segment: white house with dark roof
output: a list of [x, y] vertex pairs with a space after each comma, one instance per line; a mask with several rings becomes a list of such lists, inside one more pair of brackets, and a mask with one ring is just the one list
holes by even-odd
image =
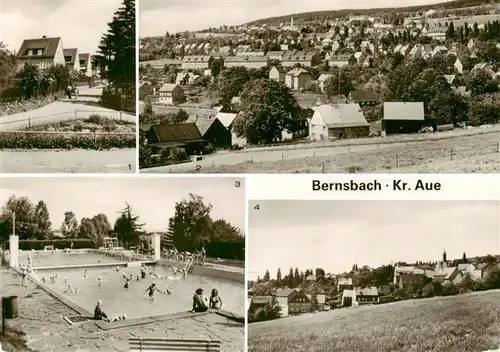
[[352, 306], [354, 307], [364, 305], [373, 304], [377, 304], [379, 295], [377, 287], [366, 287], [364, 288], [356, 286], [351, 289], [347, 289], [342, 292], [342, 306]]
[[33, 65], [38, 66], [39, 69], [47, 69], [52, 66], [57, 65], [65, 65], [66, 63], [62, 41], [61, 37], [48, 38], [44, 35], [42, 38], [30, 39], [25, 39], [22, 44], [17, 54], [17, 61], [22, 65], [27, 63]]
[[70, 70], [77, 71], [75, 72], [80, 72], [80, 64], [78, 50], [77, 48], [72, 48], [68, 49], [63, 49], [64, 56], [66, 64], [66, 67]]
[[326, 104], [316, 107], [312, 117], [309, 122], [309, 135], [311, 140], [323, 140], [335, 138], [341, 139], [346, 138], [363, 137], [369, 135], [369, 124], [366, 120], [359, 104]]
[[354, 54], [345, 54], [343, 55], [331, 55], [327, 60], [329, 66], [332, 67], [338, 67], [340, 68], [348, 66], [348, 65], [356, 62], [356, 60], [353, 55]]
[[158, 94], [159, 95], [158, 102], [165, 105], [173, 105], [181, 103], [185, 101], [184, 91], [180, 85], [176, 84], [163, 84], [161, 88], [159, 89]]

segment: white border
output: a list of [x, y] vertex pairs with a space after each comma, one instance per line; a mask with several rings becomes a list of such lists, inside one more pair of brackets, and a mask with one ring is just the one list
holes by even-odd
[[140, 1], [136, 0], [135, 3], [135, 42], [136, 40], [135, 47], [135, 64], [136, 80], [135, 84], [136, 94], [135, 93], [136, 105], [136, 161], [135, 170], [134, 174], [139, 174], [139, 126], [140, 128], [139, 119], [140, 110], [139, 112], [140, 105], [139, 100], [139, 48], [140, 44], [139, 33], [139, 17], [140, 4], [139, 6]]
[[[400, 200], [500, 200], [500, 174], [351, 174], [311, 174], [307, 175], [253, 175], [247, 178], [247, 200], [300, 199], [308, 200], [325, 199], [340, 199], [371, 200], [375, 199]], [[312, 190], [313, 180], [328, 183], [348, 183], [352, 181], [356, 183], [377, 181], [381, 183], [382, 189], [378, 191], [341, 191], [337, 190], [317, 191]], [[440, 191], [393, 190], [393, 183], [396, 179], [407, 183], [409, 188], [413, 188], [417, 181], [421, 180], [425, 183], [441, 183]]]

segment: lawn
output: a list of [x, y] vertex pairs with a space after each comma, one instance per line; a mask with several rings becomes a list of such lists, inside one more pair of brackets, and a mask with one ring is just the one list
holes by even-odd
[[121, 134], [124, 133], [135, 133], [136, 129], [136, 123], [131, 121], [115, 119], [97, 114], [93, 114], [85, 119], [70, 119], [59, 121], [48, 122], [36, 124], [32, 124], [21, 129], [25, 131], [36, 131], [59, 132], [86, 132], [109, 133]]
[[[213, 167], [204, 168], [204, 172], [211, 173], [417, 173], [492, 173], [500, 171], [499, 132], [468, 135], [458, 135], [452, 138], [423, 140], [405, 142], [403, 137], [395, 137], [395, 143], [387, 144], [383, 141], [364, 145], [357, 145], [356, 141], [348, 148], [310, 148], [310, 156], [305, 156], [306, 150], [297, 148], [296, 150], [286, 149], [274, 160], [259, 161], [260, 157], [256, 154], [251, 161], [236, 163], [232, 165], [218, 165], [216, 160]], [[339, 147], [345, 142], [341, 140]], [[250, 159], [249, 155], [246, 160]]]
[[500, 347], [500, 289], [452, 297], [439, 297], [427, 299], [411, 300], [381, 305], [342, 309], [279, 319], [279, 320], [250, 324], [248, 330], [248, 352], [287, 352], [291, 351], [304, 352], [383, 352], [423, 352], [478, 352]]

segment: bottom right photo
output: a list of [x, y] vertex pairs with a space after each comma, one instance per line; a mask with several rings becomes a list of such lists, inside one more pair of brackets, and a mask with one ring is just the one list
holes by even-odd
[[248, 352], [327, 351], [357, 352], [404, 351], [451, 351], [472, 352], [500, 350], [500, 252], [499, 203], [495, 201], [435, 201], [281, 200], [249, 201], [247, 257], [248, 301]]

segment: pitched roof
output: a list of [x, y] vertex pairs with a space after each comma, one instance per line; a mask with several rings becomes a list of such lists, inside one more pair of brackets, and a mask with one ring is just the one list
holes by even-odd
[[195, 123], [172, 124], [162, 123], [164, 124], [154, 125], [151, 127], [157, 135], [159, 143], [172, 142], [185, 142], [200, 141], [202, 137], [198, 128]]
[[179, 85], [175, 84], [166, 83], [162, 85], [159, 91], [160, 92], [171, 92]]
[[423, 102], [384, 102], [383, 110], [384, 112], [383, 120], [412, 120], [425, 121], [424, 106]]
[[279, 290], [276, 292], [276, 296], [279, 297], [287, 297], [291, 295], [294, 291], [297, 291], [294, 289], [282, 289], [284, 290]]
[[356, 295], [371, 296], [378, 296], [378, 291], [377, 287], [371, 287], [359, 288], [360, 287], [356, 288]]
[[324, 82], [333, 76], [332, 74], [328, 74], [324, 73], [322, 74], [318, 77], [318, 81], [320, 82]]
[[255, 296], [251, 298], [251, 304], [272, 304], [273, 300], [273, 297], [271, 296]]
[[212, 117], [208, 117], [202, 116], [204, 117], [197, 117], [195, 123], [199, 130], [201, 135], [204, 136], [205, 134], [216, 120], [216, 119]]
[[290, 75], [296, 77], [300, 76], [302, 74], [308, 74], [310, 73], [306, 70], [302, 68], [294, 68], [286, 73], [286, 75]]
[[338, 279], [338, 285], [352, 285], [352, 283], [353, 285], [352, 278], [344, 278], [342, 277]]
[[353, 56], [353, 54], [345, 54], [341, 55], [332, 55], [329, 60], [332, 61], [346, 61], [350, 60]]
[[84, 65], [87, 66], [90, 58], [90, 54], [88, 53], [82, 53], [80, 54], [79, 55], [79, 60], [84, 60]]
[[60, 37], [55, 37], [53, 38], [48, 38], [26, 39], [24, 40], [18, 52], [17, 57], [19, 59], [24, 59], [31, 58], [33, 57], [27, 54], [30, 49], [37, 49], [42, 50], [42, 54], [35, 57], [40, 58], [54, 58], [61, 39]]
[[207, 62], [210, 60], [211, 56], [207, 55], [187, 55], [182, 58], [182, 62], [186, 63], [189, 62]]
[[330, 128], [354, 127], [365, 126], [369, 126], [369, 124], [366, 120], [364, 116], [363, 112], [359, 104], [323, 104], [325, 105], [320, 105], [317, 109], [327, 127]]
[[233, 122], [237, 115], [238, 114], [232, 113], [227, 113], [219, 112], [215, 117], [227, 128], [229, 128]]
[[74, 64], [76, 60], [78, 48], [71, 48], [69, 49], [63, 49], [63, 51], [65, 59], [68, 58], [70, 59], [65, 61], [68, 64]]
[[350, 92], [352, 100], [356, 103], [364, 102], [369, 101], [379, 101], [380, 99], [380, 95], [375, 92], [366, 90], [357, 90], [359, 91], [354, 91]]
[[312, 60], [315, 54], [314, 52], [310, 51], [288, 51], [283, 54], [283, 56], [282, 60], [285, 61], [308, 61]]

